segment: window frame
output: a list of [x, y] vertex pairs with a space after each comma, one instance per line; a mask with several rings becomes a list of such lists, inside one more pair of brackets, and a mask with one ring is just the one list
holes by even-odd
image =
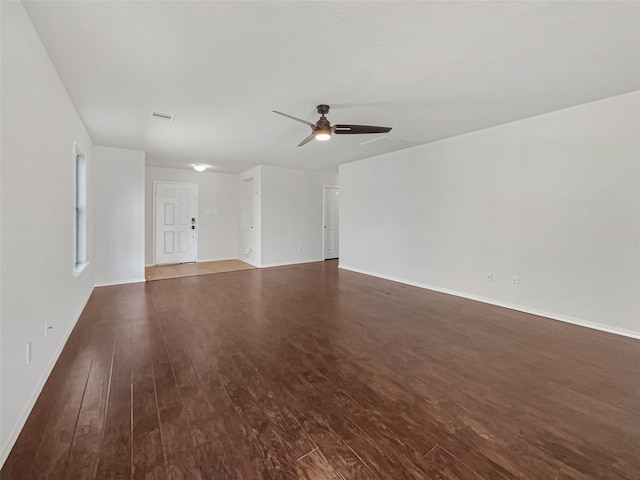
[[74, 266], [73, 271], [74, 275], [79, 275], [85, 269], [88, 264], [87, 255], [87, 171], [86, 156], [78, 144], [74, 142], [74, 188], [75, 192], [74, 203], [75, 210], [74, 215]]

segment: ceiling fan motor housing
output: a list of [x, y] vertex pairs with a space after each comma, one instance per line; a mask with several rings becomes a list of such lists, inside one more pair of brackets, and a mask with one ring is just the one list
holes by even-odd
[[319, 114], [324, 116], [325, 115], [329, 112], [330, 107], [328, 105], [322, 104], [317, 106], [317, 111]]
[[331, 128], [330, 122], [329, 122], [324, 115], [316, 122], [315, 128], [318, 129], [327, 130]]

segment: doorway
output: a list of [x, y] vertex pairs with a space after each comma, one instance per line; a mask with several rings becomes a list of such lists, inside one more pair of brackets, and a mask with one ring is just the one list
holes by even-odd
[[197, 261], [197, 249], [198, 239], [197, 220], [198, 184], [154, 181], [154, 261], [156, 265], [185, 263]]
[[323, 185], [323, 248], [324, 260], [339, 258], [339, 187], [335, 186]]

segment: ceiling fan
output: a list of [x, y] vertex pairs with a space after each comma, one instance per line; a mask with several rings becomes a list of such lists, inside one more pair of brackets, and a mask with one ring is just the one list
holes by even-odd
[[322, 104], [317, 106], [317, 110], [321, 117], [315, 124], [299, 118], [277, 111], [272, 111], [275, 113], [305, 124], [312, 128], [312, 133], [298, 144], [298, 147], [305, 145], [315, 138], [320, 141], [325, 141], [330, 139], [332, 134], [364, 134], [385, 133], [389, 132], [393, 128], [387, 127], [360, 125], [338, 124], [332, 126], [325, 116], [329, 112], [330, 106]]

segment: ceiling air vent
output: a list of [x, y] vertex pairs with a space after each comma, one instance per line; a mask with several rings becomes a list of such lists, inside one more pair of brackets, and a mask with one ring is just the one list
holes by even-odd
[[360, 145], [383, 151], [388, 151], [395, 150], [408, 147], [410, 143], [406, 141], [394, 138], [387, 136], [382, 136], [366, 142], [361, 143]]
[[157, 112], [153, 112], [152, 116], [157, 119], [165, 120], [173, 122], [172, 121], [174, 120], [175, 116], [174, 114], [170, 114]]

